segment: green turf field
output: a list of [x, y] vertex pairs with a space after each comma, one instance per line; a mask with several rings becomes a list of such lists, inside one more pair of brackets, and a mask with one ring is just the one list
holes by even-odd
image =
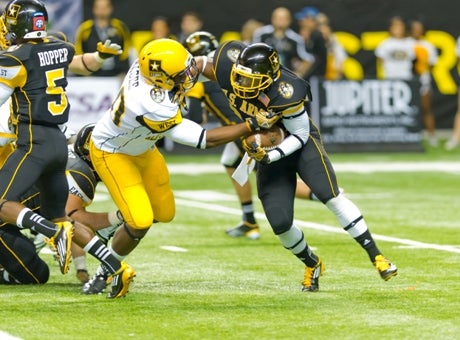
[[[424, 154], [331, 155], [338, 172], [339, 184], [360, 208], [381, 249], [399, 268], [399, 275], [386, 283], [381, 279], [364, 252], [349, 236], [341, 231], [333, 215], [321, 203], [299, 200], [296, 204], [296, 222], [303, 230], [309, 243], [324, 260], [326, 271], [320, 281], [320, 291], [315, 293], [301, 293], [303, 265], [277, 242], [263, 216], [259, 201], [254, 196], [263, 237], [257, 241], [228, 238], [223, 231], [240, 221], [240, 210], [230, 182], [218, 164], [218, 156], [167, 156], [172, 172], [172, 182], [177, 198], [177, 215], [173, 223], [156, 225], [127, 260], [136, 269], [137, 275], [127, 297], [113, 301], [101, 296], [81, 296], [73, 265], [67, 276], [62, 276], [50, 253], [42, 255], [50, 263], [52, 275], [48, 284], [41, 286], [0, 286], [0, 297], [2, 308], [0, 331], [24, 339], [353, 339], [458, 339], [460, 332], [460, 270], [460, 151], [446, 152], [431, 150]], [[114, 207], [101, 186], [93, 210], [103, 211]], [[211, 165], [212, 172], [193, 175], [205, 165]], [[88, 262], [92, 273], [98, 264], [90, 258]], [[196, 164], [184, 167], [183, 162]]]

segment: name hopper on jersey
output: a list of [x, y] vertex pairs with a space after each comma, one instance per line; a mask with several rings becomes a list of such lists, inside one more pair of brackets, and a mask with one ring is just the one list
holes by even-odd
[[63, 63], [67, 63], [68, 59], [68, 50], [65, 48], [60, 48], [54, 50], [37, 52], [37, 54], [39, 58], [40, 66], [45, 66]]

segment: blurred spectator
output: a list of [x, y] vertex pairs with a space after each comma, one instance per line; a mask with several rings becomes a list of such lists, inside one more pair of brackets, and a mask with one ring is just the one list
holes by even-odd
[[301, 37], [293, 30], [290, 27], [292, 23], [292, 17], [290, 11], [284, 7], [279, 7], [274, 9], [271, 16], [271, 24], [263, 26], [255, 30], [253, 36], [253, 43], [262, 42], [274, 47], [277, 51], [282, 65], [290, 69], [300, 76], [305, 75], [314, 59], [311, 55], [307, 53], [304, 43]]
[[319, 31], [323, 34], [323, 37], [325, 41], [327, 52], [326, 68], [324, 76], [326, 80], [337, 80], [343, 78], [343, 66], [344, 62], [347, 57], [347, 53], [343, 47], [336, 38], [333, 32], [329, 23], [329, 19], [324, 13], [320, 13], [316, 16]]
[[379, 44], [375, 50], [375, 54], [379, 63], [383, 68], [383, 79], [396, 79], [411, 80], [413, 77], [413, 63], [415, 59], [415, 54], [414, 43], [406, 35], [406, 26], [404, 21], [401, 17], [397, 16], [390, 19], [389, 30], [390, 36]]
[[435, 117], [432, 110], [432, 94], [431, 69], [436, 63], [438, 59], [438, 53], [434, 46], [424, 38], [425, 30], [423, 23], [420, 21], [416, 20], [411, 22], [410, 29], [411, 39], [413, 40], [415, 52], [415, 59], [413, 69], [415, 75], [419, 77], [421, 87], [420, 88], [422, 120], [427, 133], [427, 139], [429, 144], [434, 147], [438, 146], [438, 140], [435, 131]]
[[96, 46], [99, 41], [104, 41], [108, 39], [112, 42], [122, 46], [123, 53], [119, 56], [112, 57], [106, 60], [100, 70], [93, 73], [92, 76], [112, 76], [123, 75], [129, 68], [130, 64], [129, 55], [131, 51], [131, 34], [125, 23], [118, 19], [112, 17], [113, 7], [111, 0], [94, 0], [92, 10], [93, 18], [83, 22], [79, 27], [76, 34], [75, 43], [76, 54], [82, 54], [86, 52], [92, 52], [96, 51]]
[[180, 28], [181, 30], [177, 37], [177, 40], [182, 43], [185, 43], [186, 38], [191, 34], [193, 33], [201, 30], [203, 26], [203, 22], [200, 15], [196, 12], [191, 11], [189, 12], [184, 13], [181, 19]]
[[325, 40], [322, 33], [318, 29], [317, 17], [319, 13], [318, 9], [314, 7], [308, 6], [303, 8], [298, 12], [295, 15], [299, 25], [299, 33], [303, 40], [308, 53], [314, 56], [314, 63], [312, 64], [304, 78], [308, 79], [313, 76], [324, 77], [326, 73], [327, 58], [328, 54]]
[[255, 19], [249, 19], [242, 25], [241, 30], [241, 41], [247, 44], [251, 43], [252, 41], [255, 30], [265, 25], [263, 23]]
[[162, 16], [157, 16], [152, 20], [151, 25], [152, 40], [156, 39], [167, 38], [177, 40], [177, 39], [171, 32], [171, 28], [169, 20], [166, 17]]
[[[459, 144], [460, 142], [460, 87], [458, 91], [457, 111], [454, 118], [453, 128], [453, 132], [451, 137], [448, 141], [445, 146], [446, 150], [452, 150], [456, 148]], [[456, 54], [459, 66], [460, 66], [460, 35], [457, 40], [456, 49]]]

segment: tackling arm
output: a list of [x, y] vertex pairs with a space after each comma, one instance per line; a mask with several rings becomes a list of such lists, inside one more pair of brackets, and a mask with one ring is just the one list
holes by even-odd
[[123, 51], [120, 45], [112, 43], [110, 40], [106, 40], [103, 45], [102, 41], [97, 43], [97, 51], [92, 53], [85, 53], [78, 55], [74, 56], [74, 57], [69, 65], [69, 70], [75, 74], [84, 75], [90, 75], [100, 69], [103, 64], [105, 60], [111, 57], [119, 55], [123, 53]]

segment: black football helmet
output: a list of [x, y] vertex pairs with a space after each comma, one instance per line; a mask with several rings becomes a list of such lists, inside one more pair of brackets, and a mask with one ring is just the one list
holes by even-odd
[[90, 151], [89, 150], [90, 141], [92, 132], [95, 126], [93, 122], [82, 127], [77, 134], [74, 144], [74, 150], [77, 155], [92, 167], [92, 164], [89, 155]]
[[280, 61], [277, 51], [269, 45], [264, 43], [255, 43], [248, 46], [241, 51], [236, 61], [233, 65], [230, 78], [233, 89], [237, 96], [246, 99], [256, 98], [260, 92], [267, 88], [279, 77], [280, 71]]
[[219, 44], [215, 36], [208, 32], [204, 31], [199, 31], [189, 35], [186, 39], [184, 44], [187, 50], [194, 56], [208, 56], [216, 50]]
[[45, 6], [41, 1], [35, 0], [12, 0], [6, 5], [4, 13], [2, 17], [6, 31], [6, 40], [13, 44], [18, 42], [23, 39], [33, 39], [42, 38], [47, 36], [46, 27], [48, 19], [47, 11]]

